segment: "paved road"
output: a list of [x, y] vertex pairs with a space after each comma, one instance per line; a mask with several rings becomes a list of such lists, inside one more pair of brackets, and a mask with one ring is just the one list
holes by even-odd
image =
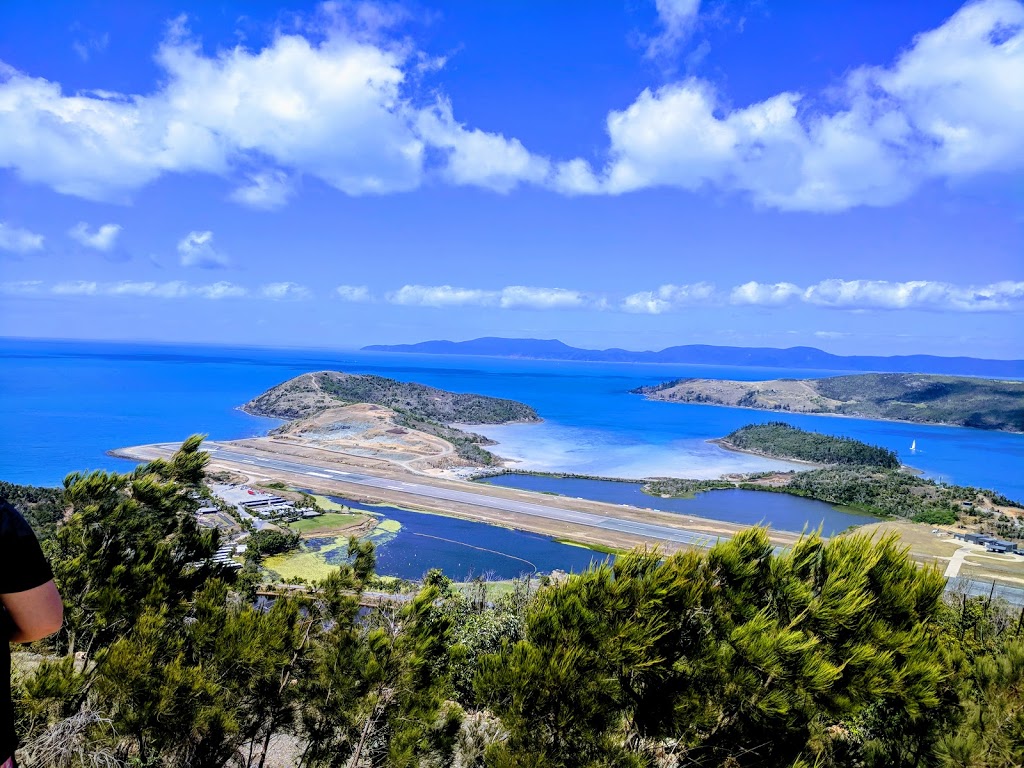
[[332, 480], [384, 490], [390, 490], [437, 500], [450, 501], [557, 521], [577, 526], [597, 528], [692, 546], [712, 546], [717, 539], [703, 533], [654, 524], [626, 520], [532, 503], [417, 483], [378, 477], [364, 474], [330, 469], [298, 462], [251, 455], [208, 445], [203, 448], [210, 453], [212, 458], [243, 465], [289, 472], [327, 480]]

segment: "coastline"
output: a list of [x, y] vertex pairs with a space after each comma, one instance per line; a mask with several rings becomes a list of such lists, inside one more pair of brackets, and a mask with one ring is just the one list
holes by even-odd
[[815, 468], [823, 468], [830, 465], [817, 462], [773, 455], [758, 450], [740, 448], [728, 441], [723, 437], [707, 439], [705, 442], [716, 445], [726, 450], [737, 453], [756, 456], [762, 458], [789, 462]]
[[650, 401], [674, 404], [739, 409], [768, 414], [807, 416], [818, 416], [886, 423], [895, 423], [928, 427], [944, 427], [968, 430], [981, 433], [997, 433], [1019, 435], [1024, 435], [1024, 431], [1008, 429], [985, 429], [946, 422], [922, 421], [873, 417], [862, 415], [830, 412], [824, 411], [789, 411], [719, 403], [673, 400], [662, 398], [652, 397], [648, 394], [630, 393], [639, 395]]

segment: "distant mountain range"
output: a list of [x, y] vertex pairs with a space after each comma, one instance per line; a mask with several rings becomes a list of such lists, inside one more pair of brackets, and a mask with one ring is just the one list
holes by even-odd
[[363, 351], [449, 355], [493, 356], [510, 358], [600, 362], [663, 363], [807, 369], [816, 370], [942, 374], [993, 377], [1024, 377], [1024, 360], [994, 360], [965, 357], [945, 357], [926, 355], [888, 356], [839, 356], [811, 347], [795, 347], [783, 349], [697, 345], [674, 346], [658, 351], [633, 351], [616, 348], [601, 350], [575, 348], [557, 340], [520, 339], [485, 337], [469, 341], [455, 342], [442, 340], [400, 345], [372, 345], [364, 347]]

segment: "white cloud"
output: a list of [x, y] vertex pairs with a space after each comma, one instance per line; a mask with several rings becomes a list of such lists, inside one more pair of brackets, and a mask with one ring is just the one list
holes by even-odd
[[621, 310], [631, 313], [659, 314], [691, 306], [706, 305], [717, 302], [718, 295], [714, 285], [705, 281], [692, 284], [681, 285], [665, 284], [656, 291], [638, 292], [627, 296], [621, 303]]
[[498, 192], [508, 192], [521, 182], [542, 183], [548, 176], [552, 168], [548, 160], [531, 154], [518, 139], [507, 139], [502, 135], [467, 129], [453, 118], [450, 102], [441, 101], [432, 109], [421, 111], [417, 125], [420, 133], [429, 144], [447, 151], [448, 156], [443, 175], [454, 184], [482, 186]]
[[292, 282], [286, 282], [268, 283], [261, 288], [261, 295], [265, 298], [273, 300], [303, 300], [311, 298], [312, 294], [308, 288], [302, 285]]
[[849, 309], [917, 309], [972, 312], [983, 311], [1002, 311], [1024, 308], [1024, 282], [1003, 281], [983, 286], [959, 286], [943, 282], [923, 281], [894, 282], [861, 280], [848, 281], [834, 279], [823, 281], [806, 289], [802, 297], [805, 302], [821, 306]]
[[[112, 283], [101, 283], [94, 281], [70, 281], [58, 283], [52, 286], [51, 293], [66, 296], [146, 297], [165, 299], [196, 298], [215, 299], [244, 297], [249, 293], [244, 287], [223, 281], [211, 284], [195, 285], [182, 281], [174, 281], [162, 282], [126, 280]], [[38, 287], [42, 285], [41, 281], [30, 281]]]
[[[836, 211], [862, 205], [881, 206], [897, 203], [931, 180], [953, 181], [984, 173], [1012, 173], [1024, 168], [1024, 19], [1024, 4], [1016, 0], [983, 0], [967, 4], [941, 27], [923, 34], [890, 66], [855, 68], [821, 98], [786, 91], [754, 104], [732, 108], [710, 83], [694, 78], [643, 91], [631, 105], [607, 114], [609, 145], [605, 161], [596, 170], [582, 157], [555, 162], [530, 152], [518, 139], [462, 125], [443, 94], [425, 108], [416, 88], [425, 57], [407, 42], [384, 43], [393, 14], [325, 7], [302, 34], [280, 34], [262, 50], [237, 47], [208, 56], [179, 19], [157, 51], [162, 85], [143, 96], [91, 90], [65, 94], [60, 84], [22, 73], [0, 62], [0, 168], [12, 168], [25, 181], [47, 184], [61, 192], [98, 200], [119, 200], [164, 174], [194, 172], [247, 177], [230, 195], [243, 204], [266, 208], [284, 205], [300, 177], [310, 175], [350, 195], [379, 194], [415, 189], [432, 173], [450, 183], [475, 185], [504, 193], [526, 182], [570, 194], [618, 194], [657, 186], [695, 190], [706, 186], [748, 194], [756, 203], [785, 210]], [[687, 36], [699, 11], [699, 0], [655, 0], [663, 31], [648, 50], [653, 55], [670, 49]]]
[[447, 307], [473, 305], [484, 305], [496, 303], [499, 297], [498, 292], [475, 289], [458, 288], [449, 285], [435, 286], [413, 285], [405, 285], [396, 291], [388, 294], [387, 299], [390, 303], [407, 306]]
[[589, 306], [598, 307], [600, 302], [591, 299], [581, 292], [569, 289], [520, 286], [509, 286], [499, 290], [490, 290], [455, 287], [448, 285], [436, 286], [406, 285], [386, 296], [390, 303], [407, 306], [446, 307], [469, 306], [487, 306], [505, 309], [569, 309]]
[[580, 292], [561, 288], [541, 288], [521, 286], [510, 286], [502, 289], [499, 303], [502, 308], [557, 309], [577, 308], [586, 305], [586, 299]]
[[5, 222], [0, 221], [0, 249], [18, 253], [24, 253], [41, 249], [44, 242], [44, 236], [25, 229], [15, 227]]
[[80, 281], [67, 281], [58, 283], [51, 288], [53, 293], [59, 295], [97, 295], [99, 288], [98, 282], [92, 281]]
[[751, 281], [733, 288], [730, 294], [730, 300], [731, 304], [774, 305], [784, 304], [793, 298], [801, 295], [802, 291], [799, 287], [791, 283], [783, 282], [772, 284], [763, 284]]
[[340, 285], [336, 287], [335, 292], [338, 298], [344, 301], [353, 302], [366, 302], [371, 300], [371, 295], [367, 286]]
[[0, 167], [13, 168], [24, 180], [46, 184], [63, 193], [99, 200], [125, 200], [131, 192], [164, 174], [196, 172], [231, 175], [238, 169], [248, 169], [247, 180], [231, 193], [232, 200], [265, 209], [283, 205], [291, 193], [290, 177], [310, 175], [352, 196], [413, 190], [423, 182], [427, 147], [432, 146], [448, 159], [439, 172], [451, 182], [507, 191], [520, 180], [542, 182], [548, 161], [533, 157], [518, 141], [457, 124], [446, 101], [421, 109], [410, 100], [408, 76], [445, 63], [413, 51], [406, 42], [391, 45], [381, 42], [386, 24], [357, 17], [351, 24], [329, 7], [300, 34], [280, 34], [263, 49], [250, 50], [240, 46], [208, 56], [189, 35], [184, 18], [175, 21], [155, 57], [163, 72], [161, 87], [145, 96], [92, 90], [66, 94], [59, 83], [26, 74], [0, 62]]
[[43, 285], [42, 281], [38, 280], [24, 280], [20, 281], [14, 281], [0, 282], [0, 294], [5, 295], [30, 295], [39, 293]]
[[647, 57], [653, 58], [674, 52], [677, 46], [688, 36], [697, 17], [700, 5], [700, 0], [655, 0], [655, 4], [662, 30], [661, 34], [651, 40], [647, 48]]
[[215, 283], [207, 285], [197, 286], [194, 291], [197, 296], [209, 299], [238, 298], [246, 296], [248, 292], [244, 287], [225, 281], [219, 281]]
[[187, 267], [197, 267], [211, 269], [226, 267], [229, 263], [226, 256], [213, 248], [213, 233], [209, 231], [192, 231], [181, 240], [177, 246], [181, 265]]
[[662, 185], [692, 190], [707, 185], [749, 193], [760, 204], [788, 210], [835, 211], [861, 205], [887, 206], [903, 199], [928, 180], [953, 180], [987, 172], [1012, 172], [1024, 168], [1024, 40], [1024, 5], [1014, 0], [983, 0], [965, 6], [939, 28], [920, 35], [891, 67], [864, 67], [850, 72], [835, 91], [836, 108], [824, 108], [800, 94], [784, 92], [752, 105], [730, 110], [709, 83], [693, 78], [643, 92], [626, 110], [610, 112], [607, 122], [610, 144], [608, 165], [597, 175], [581, 160], [559, 164], [554, 186], [570, 193], [619, 193]]
[[828, 279], [803, 288], [790, 283], [763, 284], [752, 281], [735, 287], [730, 294], [730, 303], [744, 305], [777, 306], [788, 303], [797, 302], [823, 307], [853, 310], [924, 310], [972, 312], [1024, 310], [1024, 282], [1002, 281], [982, 286], [961, 286], [943, 282], [922, 280], [899, 282], [872, 280], [852, 280]]
[[103, 224], [94, 232], [90, 232], [87, 222], [78, 222], [68, 233], [70, 237], [86, 247], [105, 252], [109, 251], [114, 245], [122, 227], [116, 224]]
[[293, 187], [287, 175], [278, 169], [248, 175], [248, 183], [235, 189], [229, 196], [231, 200], [254, 208], [268, 210], [276, 209], [285, 206], [293, 193]]

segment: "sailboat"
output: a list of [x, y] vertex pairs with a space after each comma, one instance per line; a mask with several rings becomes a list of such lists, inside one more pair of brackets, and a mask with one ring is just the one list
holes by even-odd
[[910, 449], [911, 453], [916, 452], [916, 440], [915, 438], [912, 442]]

